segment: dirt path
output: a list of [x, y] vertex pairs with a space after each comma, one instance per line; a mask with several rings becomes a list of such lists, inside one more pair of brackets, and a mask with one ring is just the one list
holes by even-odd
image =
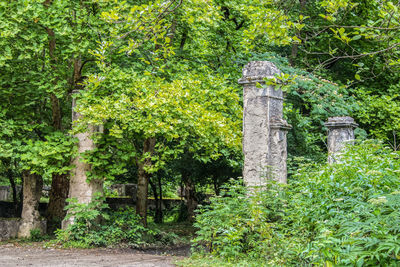
[[80, 266], [84, 267], [101, 266], [107, 266], [111, 267], [118, 266], [122, 266], [126, 267], [131, 266], [151, 267], [160, 266], [164, 267], [174, 266], [173, 261], [179, 257], [159, 255], [155, 255], [151, 253], [144, 253], [139, 251], [128, 249], [68, 249], [42, 248], [26, 246], [20, 247], [10, 244], [0, 246], [0, 266], [4, 267], [13, 266], [52, 266], [61, 267]]

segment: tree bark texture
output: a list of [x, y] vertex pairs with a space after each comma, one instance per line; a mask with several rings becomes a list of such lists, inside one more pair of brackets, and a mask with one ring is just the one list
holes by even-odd
[[143, 161], [137, 161], [138, 167], [138, 179], [137, 194], [136, 209], [136, 213], [141, 216], [141, 221], [144, 226], [147, 227], [147, 209], [148, 187], [150, 175], [145, 169], [151, 166], [152, 162], [151, 161], [151, 156], [154, 152], [156, 140], [155, 138], [147, 138], [143, 144], [143, 155], [150, 152], [150, 157], [145, 158]]
[[162, 197], [163, 192], [162, 189], [161, 176], [159, 176], [157, 177], [159, 192], [159, 201], [157, 206], [158, 214], [156, 212], [156, 222], [158, 223], [162, 223], [163, 221], [163, 209], [162, 211], [163, 195]]
[[[54, 227], [58, 228], [61, 226], [60, 221], [64, 218], [65, 214], [64, 209], [67, 197], [68, 197], [69, 185], [68, 175], [62, 174], [52, 174], [52, 183], [50, 192], [49, 197], [49, 203], [47, 211], [47, 217], [48, 221], [51, 226], [50, 229]], [[57, 131], [62, 131], [62, 118], [61, 107], [60, 102], [54, 92], [50, 93], [50, 98], [52, 113], [52, 124], [53, 128]], [[56, 43], [55, 32], [50, 28], [46, 28], [47, 36], [48, 34], [49, 44], [48, 46], [49, 50], [50, 62], [52, 70], [56, 72], [56, 62], [57, 60], [54, 54], [56, 49]], [[43, 4], [47, 7], [52, 4], [52, 0], [46, 0]], [[57, 83], [57, 79], [54, 82], [55, 86]]]
[[185, 192], [184, 195], [187, 207], [188, 219], [189, 222], [194, 222], [195, 218], [195, 211], [198, 205], [197, 197], [196, 196], [195, 185], [193, 181], [186, 172], [182, 174], [183, 181], [185, 186], [184, 187]]
[[8, 171], [8, 179], [9, 179], [12, 191], [12, 196], [14, 208], [15, 215], [17, 213], [18, 207], [17, 190], [14, 178], [11, 171]]
[[[157, 177], [157, 184], [155, 180], [154, 183], [151, 178], [149, 181], [150, 185], [153, 192], [154, 197], [155, 201], [155, 213], [154, 222], [157, 223], [162, 223], [163, 219], [162, 208], [162, 197], [161, 184], [160, 182], [161, 178], [159, 177]], [[158, 193], [157, 188], [157, 186], [160, 190], [160, 194]]]
[[18, 212], [18, 204], [17, 189], [14, 177], [14, 174], [11, 168], [11, 160], [2, 160], [3, 163], [6, 168], [6, 174], [10, 183], [12, 191], [12, 197], [14, 209], [14, 213], [17, 214]]
[[68, 196], [69, 188], [69, 180], [67, 174], [53, 174], [52, 178], [51, 189], [49, 196], [49, 202], [47, 210], [47, 215], [48, 225], [51, 230], [55, 230], [55, 229], [60, 227], [62, 219], [66, 216], [66, 212], [64, 209], [66, 204], [66, 200]]
[[39, 203], [41, 196], [43, 184], [42, 176], [35, 174], [31, 173], [28, 171], [23, 171], [23, 207], [21, 217], [22, 221], [19, 229], [18, 236], [25, 238], [30, 237], [30, 232], [34, 229], [38, 229], [43, 232], [46, 230], [41, 227], [39, 208]]
[[[96, 179], [92, 179], [88, 182], [86, 173], [92, 170], [91, 164], [84, 162], [83, 161], [82, 157], [79, 155], [74, 158], [72, 164], [76, 166], [72, 171], [70, 181], [70, 187], [69, 198], [77, 198], [79, 203], [90, 203], [93, 197], [96, 192], [102, 192], [102, 180]], [[90, 150], [94, 150], [96, 146], [94, 142], [91, 138], [93, 134], [97, 131], [95, 126], [88, 126], [88, 130], [85, 132], [76, 134], [75, 136], [78, 140], [78, 153], [80, 154]]]
[[[51, 188], [49, 196], [49, 203], [47, 211], [48, 224], [52, 226], [48, 229], [54, 230], [51, 228], [59, 228], [61, 225], [61, 221], [65, 216], [65, 212], [64, 210], [69, 190], [69, 180], [67, 174], [58, 174], [54, 173], [52, 176], [52, 181]], [[61, 113], [61, 109], [59, 99], [52, 92], [50, 96], [52, 107], [52, 124], [55, 130], [62, 131], [61, 125], [62, 117]]]

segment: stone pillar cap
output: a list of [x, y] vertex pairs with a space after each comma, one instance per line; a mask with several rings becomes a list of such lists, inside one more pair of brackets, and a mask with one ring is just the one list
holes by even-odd
[[358, 127], [358, 126], [357, 122], [356, 124], [353, 118], [349, 116], [340, 116], [338, 117], [332, 117], [328, 118], [328, 123], [327, 121], [324, 125], [329, 128], [352, 127], [354, 128]]
[[270, 127], [274, 129], [278, 129], [282, 130], [287, 131], [293, 128], [292, 127], [292, 126], [288, 124], [286, 120], [280, 119], [282, 120], [275, 121], [277, 120], [272, 120], [270, 124]]
[[266, 61], [252, 61], [250, 62], [244, 66], [242, 72], [242, 77], [238, 81], [239, 84], [260, 83], [265, 83], [264, 78], [273, 78], [276, 74], [280, 74], [281, 72], [272, 62]]

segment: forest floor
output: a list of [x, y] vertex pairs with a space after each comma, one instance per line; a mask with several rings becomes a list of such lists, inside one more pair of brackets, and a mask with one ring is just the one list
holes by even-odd
[[174, 266], [174, 262], [182, 259], [189, 254], [189, 246], [173, 248], [145, 250], [129, 249], [70, 249], [48, 248], [43, 247], [43, 243], [38, 243], [22, 244], [9, 242], [0, 244], [0, 266], [4, 267], [19, 266], [52, 266], [61, 267], [80, 266], [84, 267], [101, 266], [108, 266], [112, 267], [117, 266], [133, 266], [152, 267], [161, 266], [165, 267]]

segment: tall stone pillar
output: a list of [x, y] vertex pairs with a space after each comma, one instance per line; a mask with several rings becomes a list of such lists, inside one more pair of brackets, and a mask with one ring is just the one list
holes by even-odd
[[[72, 160], [72, 164], [76, 167], [71, 171], [71, 174], [69, 188], [69, 198], [74, 198], [78, 200], [78, 203], [87, 204], [91, 202], [97, 192], [103, 192], [103, 181], [99, 179], [92, 179], [88, 182], [86, 173], [92, 170], [92, 168], [90, 164], [83, 161], [81, 154], [87, 151], [94, 150], [96, 146], [94, 142], [91, 137], [94, 133], [99, 131], [99, 127], [88, 125], [86, 132], [78, 133], [74, 135], [78, 140], [78, 155]], [[76, 100], [77, 99], [73, 98], [72, 105], [72, 122], [77, 121], [82, 115], [75, 111], [76, 104]], [[70, 216], [69, 220], [64, 220], [62, 223], [62, 228], [65, 229], [69, 224], [73, 223], [74, 218]], [[79, 90], [74, 90], [73, 93], [75, 94], [79, 92]]]
[[283, 118], [283, 92], [280, 90], [275, 90], [274, 86], [269, 86], [265, 85], [264, 78], [272, 78], [275, 74], [279, 74], [280, 70], [272, 63], [267, 61], [254, 61], [247, 64], [243, 69], [243, 76], [238, 82], [244, 86], [243, 95], [244, 106], [243, 115], [243, 141], [244, 163], [243, 176], [246, 186], [264, 186], [269, 178], [282, 183], [287, 183], [287, 131], [291, 128]]
[[353, 118], [346, 116], [341, 117], [330, 117], [325, 124], [328, 129], [328, 163], [331, 164], [338, 161], [339, 157], [340, 157], [340, 153], [343, 149], [345, 145], [355, 139], [354, 130], [358, 125]]

